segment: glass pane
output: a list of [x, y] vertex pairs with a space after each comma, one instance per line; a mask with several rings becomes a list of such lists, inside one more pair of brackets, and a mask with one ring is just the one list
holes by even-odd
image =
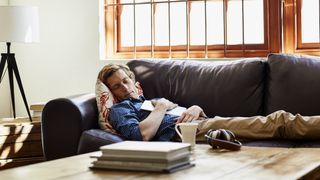
[[151, 46], [151, 6], [150, 4], [147, 4], [143, 5], [136, 5], [136, 46]]
[[133, 46], [134, 44], [134, 29], [133, 10], [133, 6], [131, 5], [125, 5], [127, 6], [122, 6], [121, 18], [120, 23], [121, 21], [120, 26], [121, 46], [124, 47]]
[[[151, 44], [151, 5], [146, 4], [148, 5], [136, 5], [136, 16], [135, 20], [136, 24], [136, 46], [150, 46]], [[121, 28], [120, 26], [121, 34], [121, 46], [123, 47], [130, 46], [134, 46], [134, 20], [133, 9], [133, 5], [124, 5], [123, 8], [121, 15]]]
[[227, 44], [231, 45], [234, 44], [242, 44], [242, 1], [240, 0], [230, 0], [228, 1], [227, 18]]
[[319, 0], [301, 0], [302, 7], [301, 12], [301, 19], [302, 43], [312, 43], [319, 42], [320, 39], [319, 34]]
[[186, 37], [186, 3], [184, 2], [181, 2], [177, 3], [172, 3], [170, 4], [171, 22], [171, 45], [185, 45], [187, 44]]
[[[244, 0], [244, 27], [245, 31], [244, 36], [245, 42], [243, 43], [250, 44], [260, 44], [264, 42], [264, 21], [263, 0]], [[242, 44], [243, 29], [242, 24], [242, 0], [229, 0], [227, 12], [227, 30], [228, 40], [227, 44]]]
[[169, 44], [169, 33], [168, 14], [168, 4], [166, 3], [160, 3], [162, 4], [157, 4], [155, 10], [156, 8], [155, 15], [155, 46], [168, 46]]
[[[245, 30], [244, 35], [245, 44], [262, 44], [264, 41], [264, 19], [263, 0], [244, 0], [244, 26]], [[207, 41], [208, 45], [220, 44], [224, 44], [223, 10], [223, 0], [216, 1], [207, 1], [207, 33], [208, 37]], [[186, 2], [172, 2], [170, 5], [171, 46], [187, 44], [186, 33]], [[242, 44], [242, 0], [228, 0], [227, 19], [227, 44]], [[136, 5], [136, 46], [151, 46], [151, 5], [149, 4]], [[205, 24], [204, 1], [200, 2], [192, 2], [190, 16], [190, 40], [191, 45], [205, 45]], [[160, 3], [155, 6], [155, 46], [165, 46], [169, 45], [169, 33], [168, 10], [168, 3]], [[125, 5], [122, 10], [121, 17], [121, 42], [122, 46], [134, 46], [133, 15], [133, 5]], [[320, 27], [317, 25], [317, 33]]]
[[223, 1], [207, 1], [207, 33], [208, 39], [207, 41], [208, 45], [219, 44], [224, 44], [224, 37], [223, 18]]
[[244, 29], [245, 31], [244, 36], [244, 40], [245, 44], [263, 44], [264, 42], [264, 15], [263, 0], [248, 0], [244, 1], [244, 20], [245, 18], [244, 25]]
[[191, 6], [190, 19], [190, 44], [193, 45], [204, 45], [205, 43], [205, 13], [204, 2], [192, 2]]

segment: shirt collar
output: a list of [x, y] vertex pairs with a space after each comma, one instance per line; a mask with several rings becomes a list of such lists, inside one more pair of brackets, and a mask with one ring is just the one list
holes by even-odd
[[142, 102], [146, 100], [144, 96], [143, 95], [139, 96], [136, 100], [136, 98], [131, 98], [133, 97], [128, 98], [128, 100], [133, 101], [141, 101]]

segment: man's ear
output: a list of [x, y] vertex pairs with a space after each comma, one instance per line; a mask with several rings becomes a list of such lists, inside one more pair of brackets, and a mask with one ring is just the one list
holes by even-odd
[[139, 96], [143, 95], [143, 90], [139, 82], [135, 82], [135, 86], [137, 91], [137, 93]]

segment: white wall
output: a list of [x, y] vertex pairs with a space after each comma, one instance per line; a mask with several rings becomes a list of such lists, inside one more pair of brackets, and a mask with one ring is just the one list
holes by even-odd
[[[10, 99], [10, 95], [8, 77], [7, 73], [6, 73], [3, 79], [3, 80], [0, 85], [0, 118], [3, 117], [9, 117], [10, 111], [10, 107], [11, 103]], [[1, 44], [0, 47], [0, 51], [1, 53], [5, 51], [6, 50], [4, 45]]]
[[[11, 110], [10, 108], [11, 104], [9, 86], [8, 77], [7, 73], [6, 73], [3, 80], [0, 85], [0, 118], [3, 117], [9, 117]], [[2, 53], [6, 51], [5, 44], [5, 43], [0, 42], [0, 52]], [[5, 0], [0, 0], [0, 5], [7, 5], [7, 1]], [[1, 29], [1, 24], [0, 27]], [[0, 78], [1, 80], [1, 76]]]
[[[10, 0], [10, 5], [26, 5], [39, 7], [40, 31], [40, 43], [28, 44], [22, 44], [12, 43], [11, 50], [15, 54], [18, 66], [29, 105], [38, 102], [46, 102], [52, 99], [77, 94], [93, 92], [97, 74], [102, 67], [108, 63], [125, 63], [128, 61], [108, 61], [99, 59], [99, 2], [104, 0]], [[7, 72], [3, 81], [0, 85], [0, 118], [12, 117], [11, 103], [8, 78]], [[17, 85], [16, 83], [15, 88], [16, 108], [17, 116], [27, 116], [27, 114]], [[0, 53], [6, 52], [5, 43], [0, 42]], [[0, 0], [0, 5], [7, 5], [8, 0]]]
[[[36, 102], [45, 102], [55, 98], [77, 94], [90, 92], [94, 92], [94, 87], [97, 74], [104, 64], [111, 62], [99, 60], [99, 29], [98, 24], [99, 6], [99, 0], [11, 0], [11, 5], [30, 5], [39, 7], [40, 31], [40, 43], [30, 44], [20, 44], [12, 43], [12, 50], [15, 54], [22, 81], [29, 105]], [[0, 85], [0, 118], [11, 116], [10, 92], [6, 73], [4, 81]], [[27, 115], [17, 84], [15, 89], [17, 116], [25, 116]], [[0, 43], [0, 51], [5, 53], [6, 49], [4, 43]], [[0, 4], [6, 4], [7, 1], [0, 0]]]

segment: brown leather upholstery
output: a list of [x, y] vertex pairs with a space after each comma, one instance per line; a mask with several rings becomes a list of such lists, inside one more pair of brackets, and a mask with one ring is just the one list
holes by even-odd
[[195, 104], [203, 108], [207, 115], [211, 117], [218, 115], [221, 116], [250, 116], [262, 114], [263, 108], [263, 98], [265, 70], [266, 64], [264, 60], [257, 58], [248, 60], [203, 62], [172, 60], [160, 60], [156, 61], [144, 60], [135, 60], [128, 63], [129, 68], [136, 74], [136, 78], [141, 84], [147, 99], [158, 97], [164, 97], [182, 106], [189, 107]]
[[267, 66], [268, 74], [266, 84], [266, 102], [265, 107], [266, 111], [265, 114], [269, 114], [277, 110], [284, 110], [294, 114], [299, 113], [307, 116], [320, 114], [320, 58], [296, 55], [280, 54], [272, 54], [268, 56]]

